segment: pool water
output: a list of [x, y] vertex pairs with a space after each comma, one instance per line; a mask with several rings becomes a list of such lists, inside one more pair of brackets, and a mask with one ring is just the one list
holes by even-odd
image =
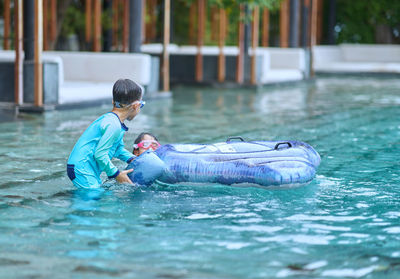
[[263, 278], [400, 278], [400, 80], [392, 78], [360, 78], [319, 78], [314, 82], [258, 89], [216, 89], [181, 87], [175, 88], [173, 99], [149, 101], [137, 118], [128, 124], [129, 129], [125, 138], [126, 145], [130, 150], [137, 134], [143, 131], [152, 131], [162, 143], [210, 143], [223, 141], [229, 136], [241, 136], [250, 140], [300, 140], [309, 143], [320, 153], [322, 160], [316, 178], [306, 186], [284, 190], [271, 190], [213, 185], [198, 187], [183, 185], [168, 186], [156, 185], [145, 189], [105, 182], [105, 191], [81, 191], [74, 188], [65, 175], [66, 160], [75, 142], [86, 127], [101, 114], [109, 110], [108, 106], [85, 109], [49, 112], [42, 115], [22, 115], [17, 121], [0, 123], [0, 278]]

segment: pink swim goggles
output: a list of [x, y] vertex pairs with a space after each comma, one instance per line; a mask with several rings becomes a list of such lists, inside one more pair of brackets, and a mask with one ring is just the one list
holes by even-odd
[[134, 149], [140, 148], [147, 149], [145, 150], [152, 148], [150, 149], [155, 150], [161, 145], [155, 140], [144, 140], [140, 142], [139, 143], [134, 145]]

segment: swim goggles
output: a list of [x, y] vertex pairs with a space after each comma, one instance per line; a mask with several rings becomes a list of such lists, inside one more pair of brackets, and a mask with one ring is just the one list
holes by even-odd
[[[127, 105], [121, 104], [120, 102], [116, 101], [114, 103], [116, 108], [123, 108], [127, 106], [129, 105]], [[140, 101], [136, 101], [131, 104], [133, 104], [137, 102], [141, 103], [140, 104], [140, 108], [145, 107], [143, 106], [147, 103], [145, 101], [141, 100]]]
[[147, 149], [145, 150], [152, 148], [150, 149], [155, 150], [161, 145], [155, 140], [144, 140], [140, 142], [139, 143], [134, 145], [134, 149], [140, 148]]

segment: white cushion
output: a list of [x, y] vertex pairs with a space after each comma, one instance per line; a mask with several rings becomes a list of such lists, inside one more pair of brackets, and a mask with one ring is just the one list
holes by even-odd
[[271, 69], [294, 69], [304, 71], [305, 69], [305, 50], [298, 48], [277, 48], [271, 47], [267, 48], [261, 47], [263, 48], [258, 48], [270, 52], [270, 65]]
[[313, 64], [315, 66], [326, 63], [341, 61], [343, 61], [341, 50], [339, 46], [313, 46], [312, 48]]
[[400, 63], [388, 63], [366, 62], [331, 62], [333, 63], [328, 63], [316, 65], [314, 69], [319, 72], [344, 72], [355, 73], [359, 72], [366, 73], [400, 73]]
[[340, 47], [344, 60], [350, 62], [400, 62], [400, 45], [381, 45], [359, 44], [341, 44]]
[[64, 79], [67, 81], [80, 81], [103, 82], [114, 82], [121, 78], [129, 78], [143, 85], [147, 85], [150, 83], [151, 73], [151, 56], [146, 54], [126, 53], [104, 53], [82, 52], [63, 52], [53, 51], [47, 53], [60, 56], [62, 58], [64, 67]]

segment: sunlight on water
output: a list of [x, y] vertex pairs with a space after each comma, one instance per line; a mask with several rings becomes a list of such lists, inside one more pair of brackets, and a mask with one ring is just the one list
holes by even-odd
[[66, 177], [65, 164], [70, 151], [83, 130], [99, 115], [109, 110], [108, 106], [86, 109], [50, 112], [43, 115], [30, 115], [16, 121], [0, 123], [0, 166], [3, 172], [0, 187], [0, 278], [58, 277], [61, 273], [67, 277], [174, 278], [400, 278], [400, 172], [399, 156], [400, 152], [400, 83], [399, 79], [373, 78], [321, 78], [312, 83], [264, 88], [256, 90], [235, 89], [175, 88], [173, 100], [151, 100], [135, 120], [129, 123], [125, 141], [127, 148], [131, 149], [136, 135], [143, 131], [150, 131], [157, 135], [161, 142], [208, 143], [223, 141], [229, 136], [238, 135], [251, 140], [300, 140], [310, 143], [321, 155], [322, 161], [316, 177], [308, 186], [283, 190], [266, 190], [255, 188], [240, 188], [218, 185], [191, 186], [185, 185], [155, 185], [146, 189], [106, 182], [103, 190], [86, 192], [75, 189]]

